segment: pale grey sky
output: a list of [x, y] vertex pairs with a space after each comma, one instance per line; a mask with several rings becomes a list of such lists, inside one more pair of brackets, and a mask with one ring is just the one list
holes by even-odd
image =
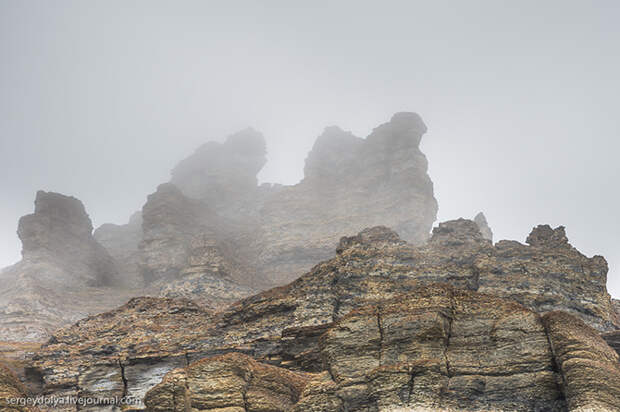
[[324, 126], [336, 124], [362, 137], [397, 111], [417, 111], [430, 128], [423, 142], [440, 207], [439, 221], [485, 212], [497, 238], [523, 240], [536, 224], [566, 225], [571, 243], [588, 255], [602, 254], [610, 261], [609, 290], [620, 297], [620, 198], [619, 187], [620, 119], [618, 113], [620, 90], [620, 1], [262, 1], [62, 1], [0, 0], [0, 267], [18, 261], [20, 244], [15, 232], [19, 216], [32, 212], [34, 195], [38, 189], [59, 191], [82, 199], [96, 225], [106, 222], [122, 223], [168, 175], [173, 165], [202, 143], [250, 126], [263, 132], [268, 142], [269, 162], [259, 176], [261, 180], [293, 184], [302, 177], [304, 158]]

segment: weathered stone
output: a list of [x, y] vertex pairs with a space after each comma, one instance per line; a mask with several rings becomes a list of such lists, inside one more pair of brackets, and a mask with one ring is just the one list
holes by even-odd
[[[47, 390], [53, 391], [68, 377], [79, 376], [85, 368], [123, 358], [123, 366], [136, 363], [147, 364], [154, 370], [169, 370], [179, 366], [184, 357], [190, 362], [206, 357], [229, 352], [242, 352], [260, 361], [292, 370], [311, 372], [325, 372], [324, 356], [328, 354], [319, 344], [321, 335], [354, 310], [363, 311], [370, 307], [389, 308], [384, 302], [404, 294], [425, 314], [409, 325], [408, 303], [397, 306], [381, 320], [381, 324], [393, 324], [394, 342], [419, 336], [421, 340], [433, 338], [436, 346], [397, 345], [380, 355], [396, 359], [402, 354], [414, 359], [417, 353], [435, 359], [430, 354], [446, 335], [446, 323], [450, 317], [443, 309], [436, 313], [434, 307], [449, 307], [452, 311], [453, 295], [461, 296], [459, 305], [464, 305], [474, 291], [484, 289], [486, 294], [520, 299], [523, 305], [535, 311], [564, 310], [572, 312], [601, 330], [614, 330], [608, 294], [604, 290], [605, 277], [600, 258], [587, 258], [572, 248], [522, 245], [516, 242], [500, 242], [494, 246], [482, 236], [474, 222], [462, 219], [439, 224], [428, 244], [418, 247], [407, 244], [388, 228], [378, 227], [367, 229], [354, 236], [341, 238], [336, 256], [314, 267], [312, 271], [286, 286], [275, 288], [244, 299], [213, 315], [201, 308], [192, 310], [196, 315], [170, 316], [173, 307], [188, 305], [174, 300], [156, 300], [144, 312], [127, 305], [111, 315], [96, 316], [55, 334], [53, 341], [38, 353], [34, 366], [42, 376]], [[517, 317], [519, 334], [529, 330], [524, 323], [535, 316], [517, 304], [497, 298], [484, 305], [480, 302], [465, 307], [459, 317], [481, 327], [492, 321], [496, 325], [491, 340]], [[464, 375], [501, 375], [497, 349], [484, 340], [464, 337], [463, 346], [473, 342], [484, 350], [475, 362], [466, 358], [467, 354], [458, 354], [453, 367]], [[378, 319], [366, 316], [357, 324], [347, 326], [344, 330], [365, 332], [370, 349], [379, 327]], [[364, 361], [353, 357], [350, 364], [362, 370], [375, 367], [376, 354], [358, 348], [347, 353], [365, 353]], [[423, 299], [426, 289], [436, 282], [444, 282], [463, 290], [432, 294], [432, 299]], [[435, 381], [441, 363], [426, 361], [416, 366], [427, 371], [425, 387]], [[480, 391], [480, 380], [458, 377], [455, 381], [465, 393]], [[345, 355], [339, 351], [336, 373], [344, 367], [341, 380], [357, 381], [358, 376], [348, 370]], [[152, 372], [145, 371], [137, 383], [132, 393], [145, 392], [156, 383], [145, 378]], [[392, 373], [403, 379], [401, 365], [381, 372], [376, 379], [389, 381]], [[485, 377], [485, 385], [504, 386], [499, 376]], [[522, 335], [523, 350], [537, 351], [537, 346]], [[83, 386], [72, 378], [66, 385], [78, 393]], [[322, 388], [316, 394], [330, 404], [338, 404], [339, 400], [328, 400]], [[560, 287], [553, 273], [565, 273]], [[346, 387], [346, 391], [361, 391], [356, 383]], [[124, 319], [125, 329], [116, 327], [117, 319]], [[493, 317], [501, 310], [507, 311], [499, 320]], [[170, 325], [160, 330], [157, 325]], [[430, 399], [430, 392], [421, 399]]]
[[493, 241], [493, 233], [489, 225], [488, 224], [486, 217], [481, 211], [480, 213], [479, 213], [475, 216], [474, 221], [478, 226], [483, 237], [488, 240]]
[[331, 257], [340, 237], [379, 224], [389, 225], [408, 241], [420, 243], [426, 240], [437, 210], [432, 184], [427, 173], [427, 160], [419, 149], [420, 139], [426, 128], [418, 115], [411, 113], [397, 113], [389, 122], [378, 127], [365, 140], [334, 127], [327, 128], [317, 140], [306, 161], [304, 178], [297, 186], [257, 185], [256, 174], [265, 163], [264, 138], [256, 132], [247, 130], [231, 136], [222, 144], [209, 142], [173, 169], [171, 184], [161, 185], [144, 206], [144, 234], [140, 249], [142, 271], [148, 281], [160, 278], [169, 279], [188, 269], [187, 259], [197, 238], [214, 244], [227, 242], [235, 251], [236, 265], [244, 267], [242, 271], [234, 271], [229, 275], [239, 284], [260, 290], [291, 281], [320, 261]]
[[[332, 412], [433, 410], [460, 411], [611, 411], [620, 408], [620, 366], [617, 354], [601, 339], [596, 331], [568, 314], [555, 312], [542, 316], [510, 300], [439, 284], [416, 288], [409, 293], [358, 308], [331, 324], [326, 324], [318, 345], [321, 374], [292, 373], [277, 367], [260, 364], [248, 356], [236, 353], [204, 359], [179, 370], [170, 371], [161, 383], [147, 393], [145, 403], [150, 411], [264, 411], [311, 411]], [[304, 335], [301, 327], [293, 335]], [[261, 342], [255, 341], [252, 345], [258, 347]]]
[[23, 386], [15, 375], [4, 365], [0, 364], [0, 410], [7, 412], [36, 412], [40, 410], [31, 404], [27, 405], [26, 402], [28, 397], [32, 398], [27, 389]]
[[158, 412], [179, 411], [248, 412], [271, 411], [287, 411], [297, 402], [304, 387], [309, 379], [308, 375], [294, 372], [257, 362], [248, 356], [236, 352], [212, 358], [207, 358], [191, 364], [183, 369], [170, 372], [164, 379], [162, 383], [156, 386], [147, 393], [145, 400], [147, 411]]
[[544, 315], [543, 320], [554, 356], [555, 361], [561, 375], [563, 390], [570, 411], [620, 411], [620, 366], [618, 353], [608, 346], [596, 330], [589, 327], [579, 320], [563, 312], [552, 312]]
[[143, 278], [140, 273], [139, 268], [139, 258], [138, 247], [142, 239], [142, 217], [141, 212], [136, 212], [130, 218], [128, 223], [123, 225], [119, 225], [107, 223], [102, 225], [94, 231], [93, 236], [110, 254], [116, 263], [120, 276], [120, 284], [130, 288], [139, 288], [143, 286]]
[[513, 302], [485, 295], [438, 285], [417, 289], [413, 293], [354, 311], [337, 322], [322, 338], [321, 346], [327, 369], [337, 386], [334, 394], [351, 410], [412, 410], [416, 408], [438, 410], [480, 410], [523, 411], [538, 410], [561, 411], [566, 407], [553, 365], [552, 355], [543, 325], [538, 315]]
[[336, 127], [327, 128], [315, 143], [306, 160], [303, 179], [299, 184], [281, 189], [266, 200], [261, 213], [264, 247], [259, 254], [259, 264], [273, 283], [280, 284], [294, 279], [320, 261], [330, 257], [340, 237], [377, 225], [384, 225], [392, 228], [405, 240], [415, 244], [424, 242], [436, 217], [437, 203], [433, 195], [433, 185], [427, 173], [427, 159], [418, 147], [427, 127], [416, 113], [396, 113], [390, 121], [378, 127], [364, 140]]
[[252, 280], [247, 278], [247, 273], [251, 273], [243, 259], [243, 246], [235, 247], [235, 240], [239, 232], [235, 225], [221, 218], [201, 201], [187, 198], [177, 187], [169, 183], [159, 186], [157, 192], [151, 195], [143, 209], [143, 239], [140, 245], [140, 268], [147, 286], [147, 293], [162, 296], [192, 298], [204, 305], [216, 308], [252, 294], [253, 289], [239, 283], [252, 284]]
[[212, 209], [223, 216], [238, 218], [251, 213], [256, 209], [254, 202], [258, 188], [257, 174], [266, 163], [266, 145], [264, 137], [258, 132], [252, 129], [245, 129], [228, 137], [224, 143], [209, 142], [201, 146], [190, 156], [180, 162], [172, 171], [171, 183], [178, 187], [186, 196], [195, 199], [200, 199]]
[[56, 193], [38, 191], [35, 202], [35, 213], [20, 218], [18, 234], [23, 244], [22, 261], [0, 273], [0, 281], [4, 286], [0, 292], [0, 340], [40, 341], [59, 326], [69, 324], [89, 314], [108, 310], [122, 303], [127, 295], [126, 291], [114, 289], [119, 282], [119, 275], [112, 257], [92, 236], [92, 224], [81, 202], [77, 199]]

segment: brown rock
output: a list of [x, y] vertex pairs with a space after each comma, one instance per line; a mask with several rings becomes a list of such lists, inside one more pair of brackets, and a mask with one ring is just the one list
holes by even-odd
[[579, 320], [561, 312], [552, 312], [543, 316], [543, 320], [556, 363], [562, 378], [563, 391], [570, 411], [620, 411], [620, 366], [618, 354], [606, 344], [597, 331], [589, 327]]
[[237, 353], [231, 353], [222, 356], [207, 358], [191, 364], [183, 369], [170, 372], [161, 383], [149, 391], [144, 399], [148, 411], [156, 412], [181, 411], [253, 412], [266, 411], [285, 411], [290, 409], [298, 400], [302, 391], [308, 380], [308, 376], [257, 362], [248, 356]]
[[[350, 312], [370, 307], [387, 307], [381, 303], [403, 294], [416, 297], [411, 304], [426, 307], [452, 307], [452, 295], [463, 293], [462, 302], [476, 290], [484, 288], [487, 294], [521, 298], [524, 305], [536, 311], [569, 310], [598, 327], [611, 325], [605, 306], [604, 276], [591, 275], [592, 290], [585, 287], [583, 267], [600, 265], [598, 258], [588, 259], [573, 249], [525, 246], [514, 242], [500, 242], [495, 246], [482, 237], [475, 223], [466, 219], [440, 224], [427, 246], [415, 247], [404, 242], [392, 231], [384, 227], [371, 228], [341, 240], [337, 256], [316, 266], [312, 271], [286, 286], [272, 289], [245, 299], [212, 316], [199, 311], [193, 316], [170, 317], [172, 301], [159, 300], [144, 313], [127, 306], [118, 310], [115, 315], [94, 317], [56, 335], [55, 341], [40, 351], [34, 367], [42, 374], [47, 390], [52, 390], [69, 377], [84, 376], [84, 371], [96, 366], [103, 362], [110, 371], [118, 369], [116, 361], [120, 354], [125, 360], [122, 365], [149, 364], [149, 370], [169, 370], [183, 365], [184, 359], [194, 360], [232, 351], [245, 353], [260, 361], [294, 370], [313, 372], [325, 371], [323, 356], [329, 353], [320, 348], [320, 336]], [[478, 310], [468, 306], [469, 322], [480, 325], [513, 321], [509, 315], [501, 315], [501, 321], [493, 318], [500, 309], [519, 317], [520, 322], [536, 318], [517, 304], [496, 298], [500, 303], [472, 303]], [[446, 336], [446, 326], [440, 326], [451, 316], [442, 309], [439, 315], [431, 311], [412, 329], [404, 324], [393, 329], [405, 340], [419, 333], [434, 333], [435, 345], [439, 345], [439, 336]], [[159, 381], [147, 379], [148, 369], [136, 374], [137, 378], [129, 377], [125, 366], [125, 377], [132, 393], [143, 393]], [[485, 362], [499, 362], [486, 367], [482, 359], [470, 362], [481, 370], [468, 370], [466, 374], [500, 374], [499, 359], [491, 357]], [[471, 292], [436, 292], [423, 301], [425, 287], [441, 281]], [[367, 316], [359, 324], [346, 326], [352, 332], [356, 326], [369, 336], [378, 332], [378, 320]], [[84, 377], [81, 382], [73, 380], [66, 385], [78, 393], [98, 380]], [[373, 365], [375, 355], [366, 352], [366, 360], [355, 359], [352, 363], [365, 371]], [[410, 306], [402, 304], [381, 322], [400, 322], [397, 317]], [[440, 364], [425, 362], [415, 368], [428, 368], [429, 373], [436, 374]], [[381, 355], [396, 357], [410, 349], [400, 346]], [[524, 350], [539, 350], [525, 336], [521, 336]], [[496, 350], [482, 340], [474, 344], [485, 349], [484, 356]], [[557, 286], [557, 277], [549, 273], [564, 273], [564, 286]], [[585, 308], [598, 300], [597, 312], [586, 313]], [[116, 319], [127, 319], [126, 329], [116, 328]], [[387, 380], [393, 372], [402, 378], [402, 369], [376, 377]], [[341, 368], [346, 379], [357, 379], [353, 373]], [[421, 347], [413, 351], [436, 351], [438, 347]], [[149, 327], [158, 324], [170, 325], [170, 330]], [[478, 383], [471, 381], [467, 390], [475, 391]], [[337, 367], [347, 359], [340, 352]], [[135, 339], [146, 341], [144, 346], [136, 346]], [[123, 342], [108, 349], [109, 342]], [[351, 357], [362, 351], [350, 349]], [[317, 389], [319, 396], [325, 398], [325, 391]], [[525, 324], [519, 324], [518, 329], [528, 330]], [[537, 300], [540, 295], [545, 296], [545, 302]], [[579, 292], [582, 299], [574, 299]], [[111, 355], [102, 355], [107, 349]]]

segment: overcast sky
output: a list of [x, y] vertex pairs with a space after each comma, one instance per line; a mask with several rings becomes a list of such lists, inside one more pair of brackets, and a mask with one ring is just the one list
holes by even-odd
[[571, 243], [588, 255], [602, 254], [610, 261], [609, 290], [620, 297], [620, 161], [620, 23], [620, 2], [616, 1], [338, 1], [54, 1], [0, 0], [0, 267], [19, 261], [21, 245], [15, 233], [19, 216], [32, 212], [35, 191], [44, 188], [81, 198], [96, 226], [105, 222], [122, 223], [144, 203], [146, 195], [169, 178], [169, 169], [203, 142], [222, 138], [249, 125], [263, 132], [268, 142], [269, 162], [258, 177], [263, 181], [293, 184], [303, 178], [303, 161], [316, 138], [327, 125], [337, 125], [363, 137], [397, 111], [417, 111], [430, 128], [421, 147], [428, 157], [441, 221], [484, 211], [497, 238], [523, 240], [535, 224], [565, 225]]

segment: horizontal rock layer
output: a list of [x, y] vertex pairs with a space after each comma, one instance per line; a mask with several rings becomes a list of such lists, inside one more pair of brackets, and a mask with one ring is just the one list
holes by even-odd
[[[500, 242], [495, 246], [485, 239], [473, 221], [459, 220], [439, 224], [427, 246], [414, 247], [401, 240], [395, 232], [383, 227], [367, 229], [354, 236], [341, 238], [336, 257], [316, 266], [312, 271], [286, 286], [272, 289], [245, 299], [220, 312], [208, 311], [187, 301], [158, 299], [136, 300], [116, 311], [87, 319], [70, 328], [58, 331], [33, 359], [32, 368], [38, 372], [44, 391], [52, 393], [123, 393], [140, 397], [156, 384], [164, 373], [203, 358], [230, 352], [243, 353], [263, 362], [294, 371], [313, 373], [331, 372], [336, 384], [362, 379], [346, 368], [375, 369], [377, 340], [385, 332], [383, 324], [393, 322], [395, 349], [380, 354], [396, 364], [399, 356], [425, 356], [435, 360], [453, 333], [456, 340], [454, 368], [459, 374], [484, 376], [500, 389], [509, 381], [500, 379], [502, 366], [515, 362], [546, 390], [540, 402], [555, 405], [551, 376], [560, 376], [551, 362], [545, 329], [536, 313], [562, 309], [602, 330], [614, 328], [610, 299], [604, 288], [606, 265], [602, 258], [586, 258], [565, 242], [557, 243], [559, 229], [538, 228], [533, 231], [534, 245], [523, 245], [516, 242]], [[350, 332], [359, 327], [371, 347], [346, 350], [347, 338], [330, 346], [327, 337], [342, 329]], [[442, 405], [457, 405], [459, 391], [485, 393], [479, 382], [465, 379], [452, 396], [438, 401]], [[367, 349], [376, 352], [366, 360], [356, 358], [348, 363], [341, 352], [331, 370], [329, 359], [330, 347], [355, 355]], [[457, 334], [449, 324], [459, 318], [472, 328], [479, 327], [484, 338]], [[430, 381], [450, 377], [442, 363], [417, 367], [434, 377]], [[434, 339], [433, 346], [409, 346], [399, 339]], [[518, 343], [525, 354], [506, 354], [506, 359], [494, 358]], [[481, 349], [475, 360], [467, 358], [470, 344]], [[514, 334], [512, 343], [502, 346], [501, 333]], [[425, 286], [445, 281], [458, 289]], [[404, 325], [419, 312], [424, 314], [411, 326]], [[515, 399], [513, 403], [523, 410], [526, 400]], [[359, 324], [341, 325], [363, 315]], [[435, 291], [430, 299], [423, 300], [426, 289]], [[531, 369], [522, 362], [531, 362], [542, 369]], [[576, 289], [583, 298], [578, 301], [572, 298]], [[534, 398], [535, 388], [522, 395]], [[398, 368], [401, 378], [411, 375]], [[325, 376], [315, 378], [331, 387], [333, 383], [324, 383]], [[385, 301], [401, 302], [390, 307]], [[376, 311], [388, 310], [382, 318]], [[401, 294], [408, 294], [408, 298], [399, 300]], [[511, 384], [519, 384], [519, 376]]]
[[606, 345], [597, 332], [568, 314], [556, 312], [541, 316], [511, 301], [443, 285], [430, 285], [406, 295], [354, 310], [326, 329], [319, 339], [318, 351], [322, 372], [294, 374], [282, 368], [259, 364], [254, 360], [238, 353], [208, 358], [168, 373], [161, 383], [146, 393], [146, 404], [149, 411], [179, 410], [214, 411], [319, 411], [323, 412], [408, 410], [495, 411], [614, 411], [620, 407], [620, 367], [617, 354]]

